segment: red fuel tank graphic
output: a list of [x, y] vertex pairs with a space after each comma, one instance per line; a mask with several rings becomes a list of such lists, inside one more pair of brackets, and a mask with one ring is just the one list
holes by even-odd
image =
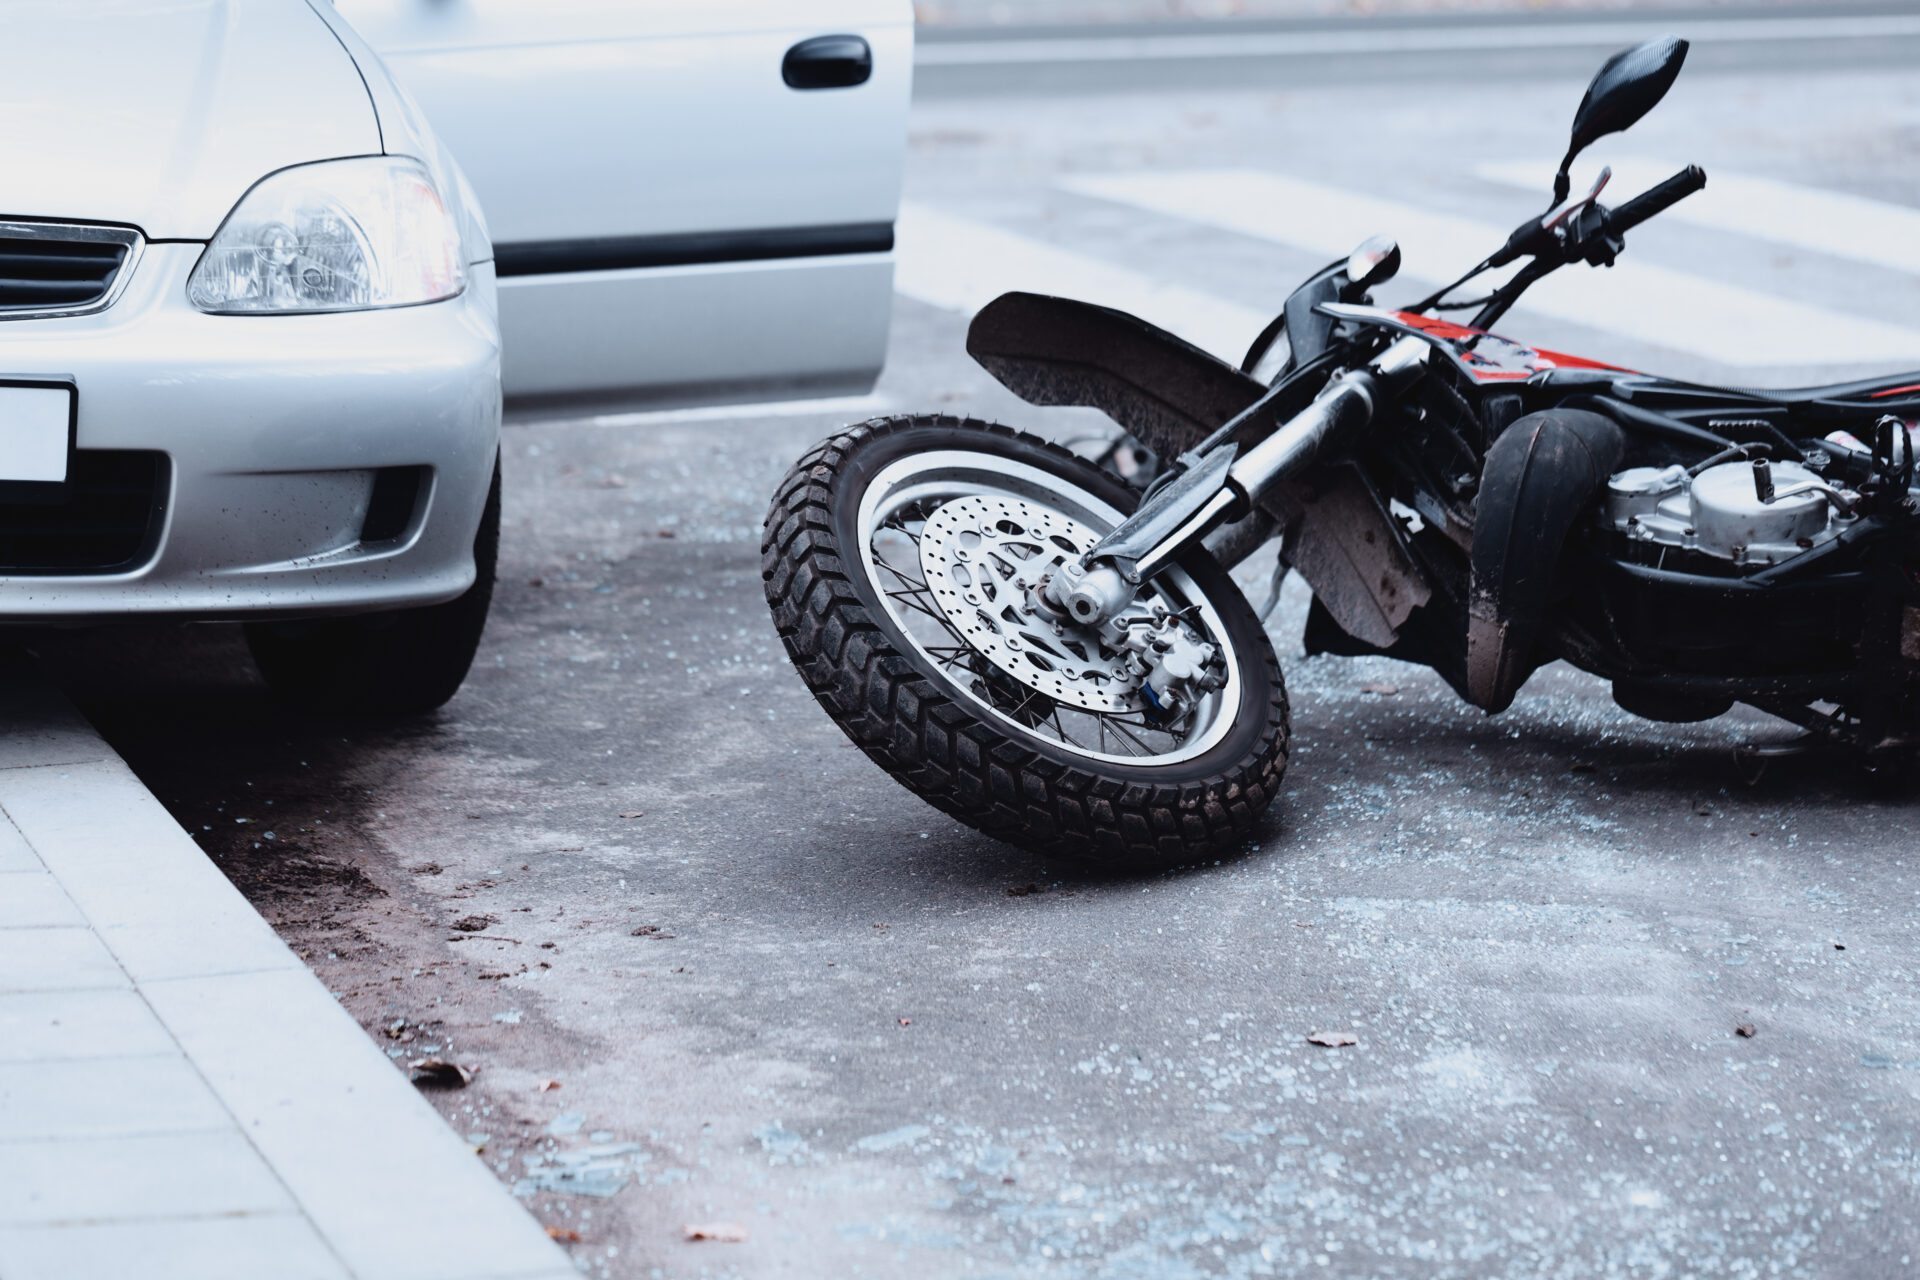
[[1417, 330], [1441, 342], [1461, 365], [1479, 382], [1522, 380], [1549, 369], [1585, 369], [1633, 372], [1620, 366], [1563, 353], [1530, 347], [1506, 337], [1440, 319], [1407, 312], [1388, 313], [1404, 327]]

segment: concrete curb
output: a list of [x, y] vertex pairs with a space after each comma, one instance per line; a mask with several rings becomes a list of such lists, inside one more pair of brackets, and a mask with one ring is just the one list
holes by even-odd
[[579, 1274], [542, 1231], [68, 703], [32, 675], [0, 665], [0, 1063], [0, 1274], [12, 1280], [93, 1276], [396, 1280], [559, 1280]]

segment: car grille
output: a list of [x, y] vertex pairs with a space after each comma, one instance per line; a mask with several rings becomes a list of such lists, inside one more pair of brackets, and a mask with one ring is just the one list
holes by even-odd
[[105, 574], [136, 569], [154, 553], [165, 511], [168, 471], [166, 454], [146, 451], [76, 450], [67, 482], [51, 500], [0, 501], [0, 576]]
[[99, 310], [110, 304], [141, 243], [140, 234], [130, 229], [72, 224], [0, 221], [0, 320], [76, 314]]

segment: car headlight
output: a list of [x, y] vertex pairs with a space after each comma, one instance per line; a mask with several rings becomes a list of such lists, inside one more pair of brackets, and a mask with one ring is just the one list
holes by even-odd
[[271, 174], [247, 192], [222, 224], [190, 275], [189, 300], [202, 311], [231, 314], [336, 312], [429, 303], [458, 295], [466, 284], [458, 229], [426, 169], [417, 160], [401, 157], [368, 157], [304, 165]]

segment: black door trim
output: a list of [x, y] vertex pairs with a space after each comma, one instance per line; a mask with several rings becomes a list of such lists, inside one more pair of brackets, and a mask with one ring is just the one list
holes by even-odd
[[496, 274], [501, 277], [554, 274], [889, 252], [894, 246], [894, 228], [890, 222], [628, 237], [600, 237], [496, 244], [495, 251]]

